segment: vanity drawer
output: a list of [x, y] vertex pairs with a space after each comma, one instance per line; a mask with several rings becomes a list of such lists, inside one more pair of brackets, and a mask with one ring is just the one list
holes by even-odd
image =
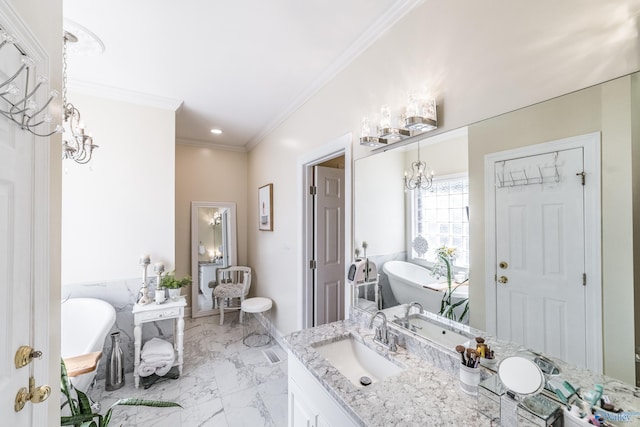
[[181, 307], [175, 307], [173, 308], [168, 308], [164, 310], [156, 310], [149, 312], [145, 312], [136, 314], [136, 319], [140, 322], [150, 321], [155, 320], [160, 320], [166, 318], [174, 318], [179, 316]]

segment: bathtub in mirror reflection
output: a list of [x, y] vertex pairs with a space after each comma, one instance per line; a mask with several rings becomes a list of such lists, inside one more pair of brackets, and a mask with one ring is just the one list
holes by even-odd
[[[434, 276], [429, 269], [412, 263], [396, 260], [386, 261], [382, 269], [387, 276], [391, 293], [396, 301], [400, 304], [408, 304], [412, 302], [419, 302], [424, 310], [434, 313], [440, 313], [442, 301], [448, 291], [448, 284], [446, 278]], [[462, 284], [452, 281], [451, 302], [452, 306], [468, 299], [468, 285], [466, 279]], [[465, 307], [463, 303], [454, 308], [455, 318], [461, 319]], [[461, 323], [469, 323], [466, 315]]]

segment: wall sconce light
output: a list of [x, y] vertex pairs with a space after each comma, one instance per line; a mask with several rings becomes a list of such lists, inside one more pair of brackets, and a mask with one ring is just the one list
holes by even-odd
[[391, 109], [386, 105], [382, 106], [380, 112], [380, 120], [375, 136], [372, 131], [368, 117], [363, 117], [362, 122], [360, 144], [371, 147], [378, 147], [419, 135], [437, 128], [437, 112], [435, 99], [428, 99], [412, 93], [410, 95], [404, 112], [397, 117], [397, 122], [394, 128], [392, 124]]
[[418, 160], [411, 163], [410, 176], [408, 172], [404, 172], [404, 185], [406, 190], [429, 190], [432, 186], [434, 172], [427, 166], [425, 162], [420, 159], [420, 145], [418, 142]]

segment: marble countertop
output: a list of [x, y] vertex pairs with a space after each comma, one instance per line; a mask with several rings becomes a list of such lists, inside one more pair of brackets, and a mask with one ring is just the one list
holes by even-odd
[[[373, 343], [373, 330], [366, 328], [361, 328], [357, 323], [349, 321], [342, 321], [295, 332], [285, 337], [285, 344], [292, 353], [342, 406], [349, 413], [364, 426], [463, 425], [486, 426], [496, 425], [476, 410], [477, 399], [464, 393], [458, 386], [458, 379], [399, 346], [397, 353], [390, 353], [379, 345]], [[339, 339], [348, 335], [378, 350], [379, 354], [394, 359], [407, 367], [406, 371], [364, 388], [355, 386], [314, 349], [313, 344]]]
[[[459, 355], [452, 349], [448, 349], [389, 322], [389, 329], [399, 334], [398, 352], [392, 353], [373, 342], [373, 330], [363, 326], [369, 323], [372, 314], [354, 309], [351, 319], [294, 332], [284, 338], [284, 343], [290, 351], [340, 404], [355, 419], [365, 426], [422, 425], [428, 420], [428, 425], [454, 425], [497, 426], [500, 422], [491, 420], [477, 411], [477, 398], [466, 394], [460, 389], [458, 377]], [[356, 387], [315, 350], [313, 344], [340, 339], [349, 335], [377, 350], [381, 354], [407, 366], [406, 371], [364, 388]], [[561, 369], [561, 376], [583, 391], [590, 389], [596, 384], [603, 384], [606, 395], [611, 398], [614, 404], [628, 412], [640, 411], [640, 390], [621, 381], [550, 358]], [[494, 351], [499, 362], [502, 358], [523, 353], [526, 349], [516, 344], [499, 340], [484, 332], [470, 327], [451, 324], [458, 331], [464, 332], [470, 336], [483, 336]], [[403, 315], [406, 307], [384, 310], [389, 319]], [[494, 373], [483, 367], [483, 379]], [[640, 417], [624, 425], [640, 425]], [[446, 324], [447, 320], [433, 315], [438, 320]]]

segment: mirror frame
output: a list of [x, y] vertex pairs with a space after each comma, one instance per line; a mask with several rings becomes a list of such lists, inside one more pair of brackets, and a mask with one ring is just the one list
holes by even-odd
[[237, 226], [236, 203], [232, 202], [205, 202], [191, 201], [191, 274], [192, 278], [191, 293], [191, 306], [192, 318], [202, 317], [210, 315], [219, 314], [219, 310], [213, 308], [206, 310], [199, 310], [197, 305], [199, 285], [198, 280], [199, 275], [198, 250], [199, 241], [198, 234], [198, 208], [218, 208], [229, 209], [229, 220], [227, 225], [228, 239], [228, 245], [227, 249], [229, 256], [229, 265], [237, 265]]

